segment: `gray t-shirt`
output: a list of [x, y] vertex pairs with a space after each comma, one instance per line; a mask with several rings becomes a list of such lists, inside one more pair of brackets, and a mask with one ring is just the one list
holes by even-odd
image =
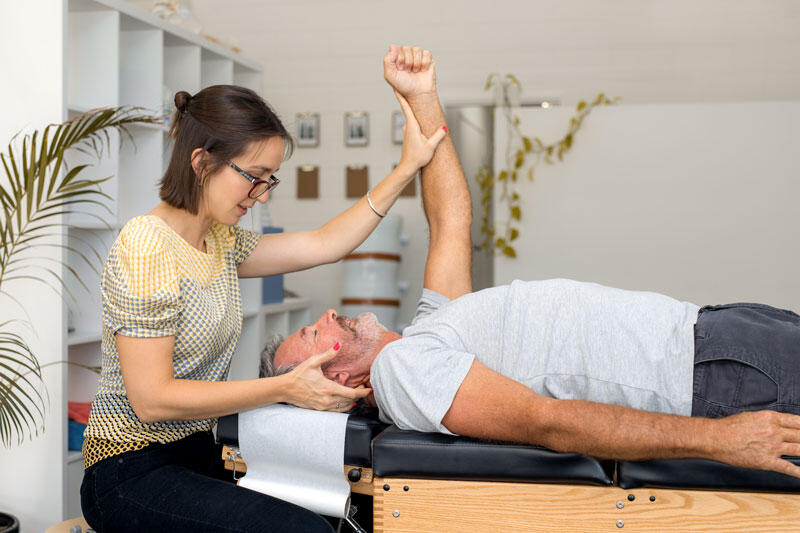
[[691, 414], [694, 351], [693, 326], [697, 319], [698, 306], [655, 293], [622, 290], [591, 283], [559, 279], [527, 282], [520, 281], [462, 296], [452, 301], [433, 291], [425, 289], [412, 324], [403, 331], [403, 338], [384, 346], [371, 367], [371, 380], [381, 419], [404, 429], [432, 432], [450, 433], [441, 423], [474, 359], [546, 397], [595, 401], [657, 412], [685, 415]]

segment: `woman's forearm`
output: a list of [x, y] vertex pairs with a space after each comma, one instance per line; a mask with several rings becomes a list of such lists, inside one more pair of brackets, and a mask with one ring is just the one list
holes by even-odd
[[129, 337], [117, 334], [121, 368], [127, 396], [137, 417], [144, 422], [151, 422], [213, 418], [256, 408], [274, 403], [283, 402], [312, 409], [344, 412], [352, 403], [369, 394], [369, 389], [358, 390], [343, 386], [327, 379], [320, 368], [337, 354], [333, 347], [326, 352], [310, 357], [290, 372], [274, 377], [234, 381], [210, 381], [173, 378], [174, 337], [142, 338]]
[[[374, 213], [365, 196], [360, 199], [349, 208], [326, 223], [314, 232], [314, 237], [326, 254], [325, 263], [338, 261], [361, 244], [374, 229], [382, 219]], [[412, 170], [399, 164], [393, 171], [369, 192], [371, 203], [380, 214], [386, 215], [394, 204], [400, 193], [416, 174], [416, 169]]]
[[205, 381], [182, 379], [171, 379], [152, 387], [150, 393], [143, 397], [138, 404], [133, 404], [134, 410], [142, 422], [152, 422], [176, 420], [192, 420], [218, 417], [252, 409], [274, 403], [286, 401], [284, 384], [285, 376], [237, 381]]
[[[382, 219], [372, 211], [364, 196], [347, 209], [315, 230], [262, 235], [256, 247], [248, 257], [238, 268], [239, 277], [258, 277], [297, 271], [338, 261], [360, 245], [375, 228]], [[413, 177], [417, 171], [400, 164], [370, 192], [370, 198], [377, 211], [382, 214], [386, 214], [400, 193]]]

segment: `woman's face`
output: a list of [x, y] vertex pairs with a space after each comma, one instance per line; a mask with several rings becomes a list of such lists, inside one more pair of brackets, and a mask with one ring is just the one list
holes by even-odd
[[[265, 203], [269, 196], [269, 191], [254, 199], [248, 196], [253, 184], [229, 165], [225, 163], [218, 172], [209, 176], [200, 201], [200, 214], [220, 223], [228, 225], [236, 225], [239, 221], [256, 202]], [[284, 140], [280, 137], [272, 137], [264, 140], [253, 141], [243, 153], [231, 161], [237, 166], [252, 177], [268, 181], [271, 175], [276, 173], [283, 159], [285, 151]]]

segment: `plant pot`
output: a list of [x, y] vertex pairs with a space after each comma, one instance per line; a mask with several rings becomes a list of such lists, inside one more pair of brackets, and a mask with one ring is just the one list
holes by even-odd
[[19, 523], [17, 519], [12, 515], [6, 513], [0, 512], [0, 533], [19, 533]]

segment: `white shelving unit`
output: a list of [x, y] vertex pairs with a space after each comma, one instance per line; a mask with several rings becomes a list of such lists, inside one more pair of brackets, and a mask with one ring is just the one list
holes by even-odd
[[[94, 108], [121, 105], [135, 105], [161, 116], [166, 99], [171, 109], [174, 92], [185, 90], [193, 94], [207, 86], [217, 84], [240, 84], [261, 93], [263, 74], [261, 66], [222, 46], [162, 20], [136, 6], [121, 0], [63, 0], [67, 16], [65, 24], [65, 119]], [[114, 177], [103, 185], [103, 191], [111, 196], [111, 212], [94, 208], [87, 214], [69, 218], [67, 245], [86, 252], [94, 246], [104, 257], [121, 228], [130, 218], [147, 213], [158, 203], [158, 183], [169, 159], [168, 127], [163, 124], [129, 127], [133, 142], [126, 137], [120, 147], [115, 136], [101, 159], [85, 177]], [[273, 332], [285, 334], [309, 320], [309, 302], [304, 299], [292, 299], [280, 304], [261, 306], [261, 279], [242, 280], [242, 302], [245, 314], [240, 342], [231, 368], [230, 379], [244, 379], [257, 377], [259, 353], [263, 344]], [[68, 262], [80, 281], [66, 271], [64, 276], [74, 300], [67, 303], [67, 354], [70, 361], [92, 366], [100, 365], [101, 316], [99, 282], [102, 263], [95, 257], [91, 266], [71, 253]], [[65, 410], [66, 401], [89, 402], [96, 391], [97, 375], [75, 365], [68, 365], [67, 392], [64, 398], [51, 398], [51, 407]], [[66, 470], [66, 511], [64, 519], [81, 515], [79, 489], [84, 469], [79, 451], [64, 450], [62, 467]], [[256, 210], [241, 226], [257, 231], [260, 217]], [[71, 156], [70, 164], [85, 160], [85, 155], [77, 153]]]

